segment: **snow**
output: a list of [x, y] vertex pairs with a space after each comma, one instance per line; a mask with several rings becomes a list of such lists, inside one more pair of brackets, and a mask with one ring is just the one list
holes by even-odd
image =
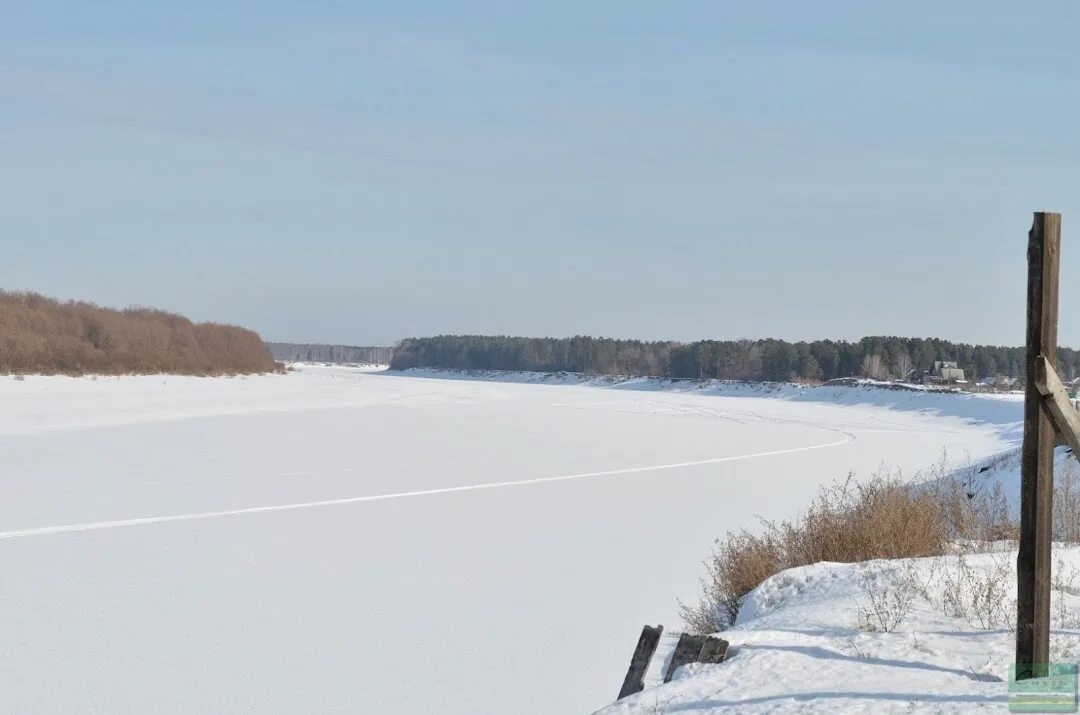
[[[1001, 485], [1001, 493], [1008, 505], [1013, 519], [1019, 519], [1020, 489], [1020, 448], [1016, 447], [957, 469], [952, 475], [960, 479], [970, 494], [991, 493], [997, 485]], [[1062, 479], [1067, 476], [1077, 477], [1078, 467], [1070, 448], [1058, 445], [1054, 454], [1054, 470], [1056, 483], [1060, 484]]]
[[445, 380], [487, 381], [531, 384], [582, 385], [632, 391], [667, 392], [714, 396], [779, 399], [795, 402], [821, 402], [833, 405], [863, 405], [961, 418], [975, 422], [999, 425], [1002, 429], [1001, 435], [1009, 444], [1018, 443], [1022, 435], [1022, 393], [993, 393], [977, 394], [918, 385], [892, 383], [863, 379], [838, 380], [824, 385], [808, 386], [786, 383], [749, 382], [710, 379], [696, 380], [661, 378], [610, 376], [594, 376], [563, 372], [545, 373], [497, 371], [463, 371], [432, 369], [410, 369], [402, 373], [411, 377], [427, 377]]
[[[799, 511], [822, 483], [887, 465], [912, 473], [946, 454], [954, 466], [974, 465], [1018, 443], [1021, 403], [875, 386], [800, 388], [789, 386], [583, 378], [579, 376], [408, 374], [303, 365], [298, 372], [242, 378], [129, 377], [0, 379], [0, 632], [0, 712], [212, 712], [515, 713], [590, 713], [614, 699], [642, 623], [677, 625], [677, 598], [692, 599], [712, 540], [723, 531]], [[833, 648], [832, 641], [799, 641], [792, 645]], [[773, 629], [788, 616], [769, 611]]]
[[[735, 626], [722, 635], [731, 645], [729, 659], [721, 665], [690, 665], [680, 669], [671, 683], [647, 690], [600, 711], [596, 715], [653, 715], [658, 712], [715, 715], [722, 713], [956, 713], [1005, 711], [1007, 684], [1016, 640], [1011, 629], [1015, 612], [1015, 550], [989, 553], [851, 564], [822, 563], [785, 571], [770, 578], [749, 595]], [[1059, 580], [1052, 594], [1051, 658], [1056, 662], [1074, 662], [1080, 653], [1080, 547], [1054, 546]], [[895, 595], [910, 584], [916, 591], [895, 630], [870, 632], [863, 628], [861, 616], [873, 611], [867, 591]], [[977, 594], [991, 594], [992, 607], [975, 605]]]

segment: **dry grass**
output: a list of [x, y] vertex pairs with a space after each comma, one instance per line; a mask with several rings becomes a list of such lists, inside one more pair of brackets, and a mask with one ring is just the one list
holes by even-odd
[[134, 308], [121, 311], [104, 308], [85, 302], [61, 302], [33, 293], [0, 292], [0, 374], [141, 374], [164, 373], [201, 375], [242, 374], [274, 371], [275, 365], [257, 333], [239, 327], [209, 323], [196, 324], [181, 316], [146, 308]]
[[1060, 468], [1055, 470], [1054, 481], [1053, 526], [1053, 540], [1074, 543], [1080, 542], [1080, 486], [1077, 479], [1077, 462], [1071, 458]]
[[711, 558], [706, 561], [707, 576], [703, 581], [702, 600], [695, 606], [681, 605], [682, 616], [692, 630], [705, 633], [720, 631], [734, 621], [743, 597], [766, 578], [784, 569], [821, 562], [858, 562], [874, 559], [930, 556], [944, 553], [950, 536], [939, 504], [931, 492], [913, 489], [896, 474], [880, 473], [868, 481], [859, 483], [850, 477], [844, 482], [823, 490], [805, 513], [790, 521], [762, 523], [761, 531], [743, 530], [729, 533], [718, 542]]
[[[706, 634], [722, 630], [734, 622], [743, 598], [765, 579], [785, 569], [821, 562], [861, 562], [870, 560], [933, 556], [991, 550], [995, 542], [1015, 541], [1019, 529], [998, 483], [988, 489], [978, 489], [963, 474], [948, 469], [944, 459], [914, 481], [904, 480], [899, 473], [883, 471], [860, 483], [851, 478], [822, 490], [806, 511], [790, 521], [760, 523], [760, 529], [730, 532], [717, 541], [712, 556], [706, 560], [701, 599], [696, 605], [679, 604], [688, 628]], [[1056, 474], [1054, 498], [1054, 537], [1056, 541], [1080, 542], [1080, 496], [1075, 465], [1070, 461]]]

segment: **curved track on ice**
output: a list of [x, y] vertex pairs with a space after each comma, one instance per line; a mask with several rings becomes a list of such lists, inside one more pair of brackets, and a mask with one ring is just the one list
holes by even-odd
[[784, 455], [834, 447], [853, 442], [856, 438], [853, 434], [827, 428], [819, 428], [840, 432], [843, 438], [823, 444], [684, 462], [562, 475], [513, 481], [505, 481], [395, 493], [342, 498], [286, 504], [262, 506], [240, 509], [145, 517], [43, 527], [0, 532], [0, 539], [9, 539], [142, 526], [156, 524], [201, 520], [266, 513], [288, 511], [426, 496], [531, 485], [659, 471]]

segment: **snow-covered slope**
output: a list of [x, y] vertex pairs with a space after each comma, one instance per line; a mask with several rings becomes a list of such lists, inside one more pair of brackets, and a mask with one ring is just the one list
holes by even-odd
[[[1020, 447], [1013, 448], [960, 467], [950, 476], [959, 479], [964, 485], [969, 494], [990, 493], [1000, 484], [1002, 495], [1008, 504], [1013, 517], [1017, 518], [1019, 513], [1020, 463]], [[1059, 484], [1068, 478], [1075, 479], [1080, 477], [1077, 461], [1068, 447], [1060, 446], [1055, 450], [1055, 479]]]
[[[722, 635], [732, 646], [728, 661], [719, 665], [692, 665], [682, 668], [671, 683], [646, 691], [599, 711], [596, 715], [656, 715], [660, 713], [706, 715], [734, 713], [933, 713], [1004, 712], [1007, 699], [1006, 684], [1014, 647], [1012, 628], [1015, 611], [1015, 550], [991, 553], [851, 564], [820, 564], [788, 570], [767, 580], [749, 595], [736, 625]], [[1051, 657], [1056, 662], [1074, 662], [1080, 653], [1080, 548], [1056, 546], [1057, 574], [1053, 596]], [[870, 593], [885, 601], [875, 609]]]

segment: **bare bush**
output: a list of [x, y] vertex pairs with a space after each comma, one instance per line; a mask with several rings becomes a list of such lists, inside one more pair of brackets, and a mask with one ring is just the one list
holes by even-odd
[[928, 494], [937, 502], [949, 540], [969, 551], [977, 551], [989, 548], [996, 542], [1014, 541], [1018, 538], [1019, 526], [1012, 516], [1000, 482], [994, 481], [989, 491], [977, 482], [977, 472], [972, 468], [957, 470], [949, 466], [947, 454], [943, 453], [939, 461], [922, 474], [915, 488]]
[[146, 308], [132, 308], [121, 311], [104, 308], [85, 302], [59, 302], [34, 293], [13, 293], [0, 291], [0, 373], [31, 374], [138, 374], [169, 373], [203, 375], [254, 373], [274, 371], [275, 366], [260, 337], [252, 331], [233, 326], [210, 323], [196, 324], [181, 316]]
[[[1013, 569], [1009, 554], [995, 557], [994, 567], [988, 571], [971, 567], [963, 555], [974, 552], [1008, 552], [1018, 537], [1018, 527], [999, 481], [987, 488], [978, 482], [978, 469], [954, 470], [945, 456], [913, 482], [903, 480], [899, 473], [882, 471], [861, 484], [851, 477], [822, 490], [806, 512], [791, 520], [779, 522], [762, 521], [759, 529], [730, 532], [716, 542], [712, 556], [706, 561], [701, 597], [696, 605], [680, 603], [681, 615], [690, 629], [703, 633], [720, 631], [735, 622], [743, 597], [768, 577], [785, 569], [824, 561], [848, 562], [957, 554], [955, 573], [947, 576], [936, 598], [945, 613], [964, 619], [977, 628], [1013, 627], [1015, 599], [1009, 600]], [[1068, 463], [1055, 478], [1054, 535], [1058, 541], [1080, 542], [1080, 494], [1075, 465]], [[862, 627], [888, 630], [898, 626], [911, 602], [909, 587], [902, 581], [884, 585], [885, 593], [875, 593], [859, 616]], [[1059, 614], [1059, 621], [1066, 622], [1066, 614]]]
[[695, 605], [680, 603], [681, 614], [690, 629], [704, 634], [722, 630], [734, 622], [743, 597], [766, 578], [785, 569], [824, 561], [847, 562], [939, 555], [945, 552], [948, 536], [938, 503], [930, 493], [912, 489], [895, 473], [881, 472], [861, 484], [851, 478], [822, 490], [807, 512], [791, 521], [763, 522], [760, 533], [745, 529], [729, 533], [717, 543], [711, 558], [707, 560], [700, 602]]
[[1075, 459], [1069, 459], [1055, 470], [1054, 479], [1053, 510], [1053, 540], [1074, 543], [1080, 542], [1080, 486], [1077, 479], [1077, 467]]
[[1052, 570], [1051, 583], [1052, 598], [1053, 604], [1052, 623], [1055, 627], [1063, 629], [1080, 629], [1080, 617], [1069, 608], [1067, 596], [1075, 597], [1080, 596], [1080, 573], [1073, 567], [1065, 563], [1063, 559], [1058, 559], [1056, 565]]
[[[975, 556], [965, 553], [955, 553], [953, 557], [934, 561], [928, 573], [920, 579], [920, 569], [909, 560], [898, 570], [892, 569], [876, 573], [869, 564], [863, 567], [861, 585], [864, 598], [858, 613], [858, 625], [861, 630], [893, 632], [901, 625], [916, 600], [920, 597], [938, 606], [946, 616], [965, 620], [970, 628], [978, 630], [1006, 629], [1015, 634], [1016, 614], [1014, 551], [1010, 549]], [[1053, 573], [1051, 588], [1054, 594], [1052, 624], [1055, 628], [1070, 629], [1080, 628], [1080, 618], [1070, 607], [1065, 595], [1080, 596], [1080, 572], [1059, 558]], [[976, 558], [982, 563], [971, 563]]]
[[988, 630], [1003, 627], [1015, 632], [1016, 599], [1008, 597], [1015, 591], [1015, 575], [1012, 552], [993, 554], [991, 569], [981, 569], [970, 565], [965, 554], [957, 554], [952, 568], [946, 569], [940, 581], [940, 591], [939, 602], [945, 615], [956, 618], [962, 618], [973, 628]]
[[862, 569], [860, 583], [865, 600], [858, 613], [858, 623], [860, 630], [872, 632], [894, 632], [903, 622], [917, 597], [925, 594], [926, 588], [915, 565], [908, 561], [901, 572], [889, 571], [885, 573], [883, 582], [880, 574], [876, 574], [866, 567]]
[[702, 594], [698, 604], [692, 605], [679, 602], [680, 612], [689, 629], [699, 633], [711, 633], [719, 631], [734, 623], [743, 596], [767, 578], [787, 567], [783, 563], [783, 549], [775, 534], [768, 531], [761, 535], [755, 535], [745, 530], [739, 533], [729, 533], [725, 541], [717, 540], [712, 557], [705, 562], [707, 573], [702, 582]]
[[[976, 470], [950, 470], [944, 455], [941, 461], [925, 473], [918, 488], [929, 492], [939, 505], [951, 542], [969, 551], [993, 549], [996, 542], [1015, 542], [1019, 535], [1019, 525], [1005, 496], [1001, 482], [995, 479], [988, 489], [978, 483]], [[1080, 543], [1080, 483], [1078, 479], [1076, 460], [1070, 459], [1056, 467], [1054, 478], [1053, 513], [1053, 540], [1061, 542]]]

